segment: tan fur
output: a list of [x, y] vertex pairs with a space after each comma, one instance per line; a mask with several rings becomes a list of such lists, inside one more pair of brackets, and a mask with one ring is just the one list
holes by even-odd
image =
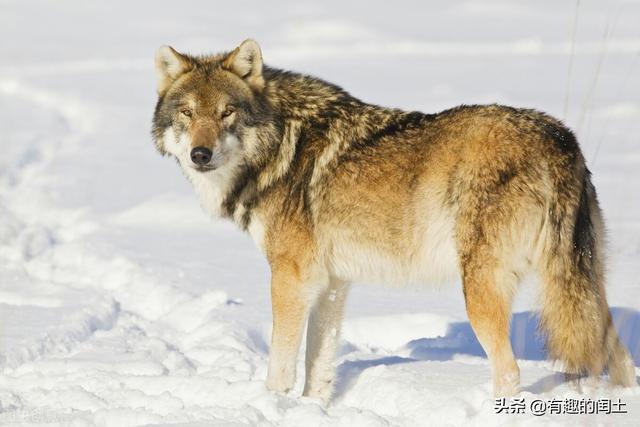
[[[389, 109], [363, 103], [336, 87], [320, 80], [263, 66], [258, 43], [247, 41], [230, 53], [194, 58], [163, 49], [158, 55], [169, 70], [160, 69], [160, 98], [154, 119], [154, 134], [159, 150], [176, 156], [210, 213], [229, 218], [250, 232], [267, 257], [272, 271], [273, 336], [267, 385], [274, 390], [288, 391], [295, 381], [295, 361], [307, 317], [310, 313], [305, 394], [327, 401], [330, 396], [333, 372], [331, 362], [349, 282], [360, 281], [407, 285], [444, 282], [461, 276], [469, 320], [491, 361], [496, 395], [516, 393], [520, 375], [509, 341], [511, 301], [521, 277], [533, 269], [543, 278], [542, 325], [547, 333], [550, 355], [563, 361], [568, 371], [598, 375], [607, 368], [615, 384], [631, 385], [635, 380], [629, 355], [616, 337], [605, 296], [602, 240], [604, 231], [595, 192], [575, 137], [558, 121], [538, 111], [498, 106], [464, 106], [433, 115]], [[195, 171], [187, 152], [197, 147], [210, 148], [217, 162], [211, 170]], [[175, 105], [188, 105], [192, 114], [186, 119]], [[174, 76], [175, 64], [187, 64], [182, 75]], [[237, 111], [228, 118], [221, 113], [231, 105]]]

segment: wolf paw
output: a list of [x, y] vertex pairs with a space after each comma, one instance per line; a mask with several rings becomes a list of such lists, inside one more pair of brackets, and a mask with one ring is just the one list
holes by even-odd
[[516, 395], [520, 390], [520, 379], [519, 372], [510, 372], [495, 379], [494, 384], [494, 389], [493, 389], [495, 397], [510, 397]]
[[625, 350], [621, 357], [617, 360], [610, 364], [608, 368], [610, 377], [612, 384], [625, 387], [632, 387], [638, 385], [636, 378], [634, 364], [631, 358]]
[[295, 382], [295, 375], [281, 371], [275, 373], [270, 370], [267, 376], [266, 386], [270, 390], [285, 393], [292, 389]]
[[324, 406], [329, 402], [333, 392], [333, 380], [315, 380], [317, 381], [307, 382], [303, 392], [303, 396], [304, 396], [320, 400]]

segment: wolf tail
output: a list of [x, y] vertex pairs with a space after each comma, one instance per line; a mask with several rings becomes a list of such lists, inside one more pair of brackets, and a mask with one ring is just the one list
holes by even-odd
[[541, 326], [546, 335], [548, 352], [552, 358], [562, 361], [568, 373], [598, 375], [607, 370], [614, 384], [629, 386], [636, 384], [634, 368], [632, 360], [616, 334], [605, 295], [603, 251], [604, 229], [600, 210], [588, 168], [581, 166], [581, 177], [574, 182], [556, 182], [555, 198], [549, 201], [544, 237], [545, 242], [539, 265], [543, 282]]

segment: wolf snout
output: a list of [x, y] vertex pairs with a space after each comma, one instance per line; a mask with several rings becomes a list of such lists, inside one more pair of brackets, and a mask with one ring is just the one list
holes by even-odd
[[191, 150], [190, 156], [193, 163], [199, 166], [204, 166], [208, 164], [211, 160], [212, 156], [212, 151], [205, 147], [197, 147]]

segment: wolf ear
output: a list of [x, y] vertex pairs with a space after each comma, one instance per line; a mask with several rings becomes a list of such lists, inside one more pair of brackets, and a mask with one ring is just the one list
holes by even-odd
[[159, 94], [164, 93], [173, 82], [182, 74], [193, 67], [189, 58], [179, 53], [171, 47], [165, 45], [157, 49], [155, 56], [155, 65], [158, 82], [157, 90]]
[[226, 57], [222, 64], [224, 68], [234, 73], [243, 79], [253, 88], [257, 90], [263, 89], [265, 84], [262, 72], [263, 63], [261, 51], [257, 42], [251, 39], [247, 39]]

